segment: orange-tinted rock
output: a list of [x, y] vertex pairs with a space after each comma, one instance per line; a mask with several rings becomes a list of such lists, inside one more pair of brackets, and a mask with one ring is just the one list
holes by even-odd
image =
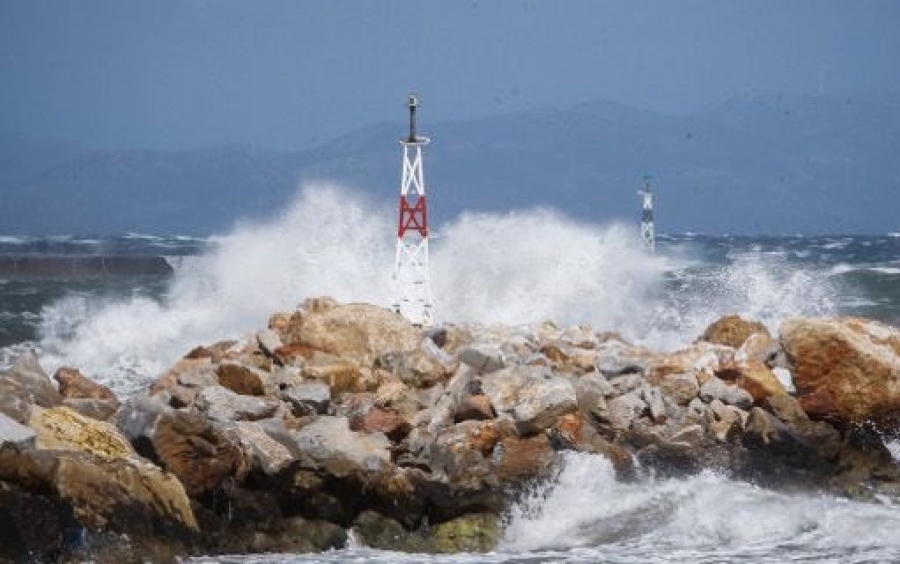
[[54, 378], [59, 384], [59, 392], [64, 399], [98, 399], [117, 400], [115, 394], [107, 387], [94, 382], [87, 378], [76, 369], [68, 367], [62, 367], [54, 373]]
[[237, 363], [229, 362], [218, 365], [216, 372], [220, 384], [238, 394], [247, 395], [264, 395], [265, 391], [264, 387], [264, 383], [259, 373], [252, 369]]
[[350, 425], [351, 430], [366, 433], [381, 432], [394, 442], [398, 442], [404, 439], [409, 433], [411, 429], [410, 423], [394, 410], [374, 407], [361, 417], [351, 420]]
[[793, 379], [802, 408], [812, 417], [846, 422], [879, 421], [896, 420], [900, 411], [900, 330], [878, 322], [852, 318], [836, 319], [816, 319], [798, 318], [785, 321], [781, 328], [782, 344], [793, 365]]
[[761, 364], [754, 363], [741, 366], [740, 375], [736, 383], [752, 395], [755, 402], [759, 403], [768, 398], [774, 395], [787, 393], [783, 385], [769, 368]]
[[187, 353], [184, 358], [189, 359], [209, 358], [216, 362], [218, 362], [225, 357], [228, 350], [235, 345], [236, 341], [222, 341], [209, 346], [200, 346], [196, 347]]
[[716, 321], [709, 326], [698, 340], [728, 346], [736, 349], [741, 347], [744, 343], [751, 335], [759, 333], [768, 336], [769, 332], [763, 324], [757, 321], [746, 320], [737, 315], [728, 315]]
[[421, 339], [420, 332], [398, 314], [369, 304], [355, 304], [333, 305], [326, 307], [312, 307], [308, 310], [303, 310], [292, 316], [282, 340], [286, 345], [299, 344], [354, 361], [361, 366], [371, 366], [377, 358], [389, 353], [411, 351], [417, 348]]
[[171, 411], [162, 415], [157, 423], [151, 440], [154, 453], [164, 468], [176, 475], [183, 484], [188, 494], [194, 497], [210, 493], [216, 490], [230, 477], [239, 477], [245, 469], [240, 447], [226, 438], [209, 420], [195, 413], [183, 411]]
[[539, 351], [549, 359], [555, 363], [564, 364], [569, 360], [569, 356], [558, 346], [554, 344], [549, 344], [542, 347]]
[[554, 458], [554, 451], [546, 435], [541, 434], [526, 439], [510, 436], [503, 439], [495, 446], [495, 451], [499, 448], [499, 453], [495, 452], [494, 460], [496, 476], [503, 482], [517, 482], [534, 478], [551, 465]]
[[317, 379], [328, 384], [332, 391], [332, 395], [337, 395], [346, 392], [359, 392], [364, 391], [366, 387], [361, 381], [362, 374], [358, 366], [354, 364], [342, 361], [318, 365], [305, 366], [302, 372], [304, 377]]
[[489, 397], [483, 394], [478, 394], [474, 395], [467, 395], [463, 397], [455, 407], [453, 416], [456, 422], [467, 420], [482, 420], [493, 419], [495, 416]]

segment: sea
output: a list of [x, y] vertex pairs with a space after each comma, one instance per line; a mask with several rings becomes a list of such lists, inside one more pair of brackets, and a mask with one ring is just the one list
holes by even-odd
[[[655, 254], [642, 247], [635, 222], [579, 222], [553, 209], [529, 209], [495, 213], [469, 212], [432, 228], [430, 265], [437, 323], [530, 326], [550, 321], [560, 326], [587, 324], [597, 331], [616, 331], [629, 340], [661, 350], [674, 350], [693, 341], [711, 321], [731, 312], [763, 321], [775, 334], [781, 321], [792, 316], [864, 316], [900, 326], [900, 233], [845, 235], [666, 233], [658, 237]], [[329, 295], [343, 302], [392, 303], [391, 275], [395, 254], [395, 209], [334, 184], [302, 188], [295, 200], [270, 218], [239, 222], [225, 232], [212, 236], [130, 233], [115, 235], [0, 236], [0, 257], [163, 257], [172, 272], [74, 273], [64, 268], [35, 275], [0, 275], [0, 370], [25, 350], [34, 350], [48, 374], [63, 366], [73, 366], [127, 398], [143, 391], [158, 375], [196, 345], [251, 337], [275, 311], [291, 311], [307, 297]], [[795, 493], [769, 491], [710, 472], [684, 479], [617, 481], [609, 463], [598, 455], [568, 454], [556, 474], [510, 510], [496, 553], [437, 556], [378, 551], [352, 542], [348, 548], [316, 555], [240, 555], [193, 559], [199, 562], [519, 563], [768, 562], [900, 562], [900, 509], [887, 500], [865, 504], [813, 492]], [[664, 209], [657, 212], [664, 232]]]

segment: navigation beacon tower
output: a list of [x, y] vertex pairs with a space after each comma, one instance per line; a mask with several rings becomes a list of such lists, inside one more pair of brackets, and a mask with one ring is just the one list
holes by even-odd
[[649, 177], [645, 176], [643, 186], [638, 189], [638, 194], [642, 201], [642, 212], [640, 230], [640, 236], [646, 248], [651, 252], [655, 252], [655, 232], [653, 212], [653, 195], [650, 186]]
[[427, 138], [416, 134], [416, 113], [419, 100], [411, 93], [408, 98], [409, 120], [409, 136], [400, 142], [403, 148], [402, 178], [400, 192], [395, 271], [394, 275], [395, 291], [394, 310], [416, 325], [427, 327], [433, 323], [433, 311], [428, 262], [428, 245], [429, 237], [423, 168], [422, 147], [431, 141]]

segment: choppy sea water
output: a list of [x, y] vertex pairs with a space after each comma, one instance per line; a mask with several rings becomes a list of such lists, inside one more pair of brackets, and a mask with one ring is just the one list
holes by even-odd
[[[655, 256], [641, 249], [635, 224], [581, 224], [548, 210], [528, 210], [497, 214], [468, 213], [436, 229], [430, 253], [437, 320], [524, 325], [550, 319], [560, 324], [590, 324], [596, 331], [611, 330], [651, 347], [673, 349], [693, 341], [710, 322], [725, 314], [737, 313], [764, 321], [774, 332], [783, 318], [799, 315], [861, 315], [900, 325], [900, 233], [875, 236], [772, 236], [751, 237], [674, 234], [660, 237]], [[211, 238], [130, 234], [118, 237], [0, 237], [0, 254], [107, 255], [164, 255], [174, 268], [173, 275], [0, 277], [0, 367], [25, 348], [36, 349], [46, 370], [72, 365], [126, 397], [139, 391], [193, 346], [247, 335], [265, 325], [271, 312], [292, 309], [307, 296], [330, 295], [341, 301], [391, 302], [390, 274], [394, 258], [394, 211], [332, 186], [306, 189], [283, 215]], [[323, 555], [239, 556], [209, 560], [224, 562], [876, 562], [900, 561], [900, 509], [884, 505], [855, 503], [824, 496], [770, 492], [710, 474], [679, 481], [646, 480], [632, 485], [615, 482], [605, 461], [595, 457], [570, 457], [557, 479], [510, 514], [501, 547], [496, 554], [447, 556], [403, 555], [356, 546]]]

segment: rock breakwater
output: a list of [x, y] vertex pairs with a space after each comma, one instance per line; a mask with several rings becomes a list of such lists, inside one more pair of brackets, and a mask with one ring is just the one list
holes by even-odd
[[809, 489], [862, 499], [900, 499], [900, 468], [885, 447], [882, 432], [893, 430], [900, 407], [900, 330], [864, 319], [789, 319], [774, 338], [758, 323], [731, 315], [716, 322], [696, 341], [677, 351], [653, 351], [587, 326], [559, 327], [549, 322], [531, 327], [451, 325], [421, 331], [390, 311], [366, 304], [339, 304], [328, 298], [315, 298], [293, 311], [273, 314], [267, 327], [248, 338], [196, 346], [142, 393], [123, 401], [73, 368], [61, 368], [51, 380], [33, 355], [23, 355], [0, 380], [0, 560], [169, 561], [186, 554], [318, 551], [345, 545], [351, 530], [359, 541], [377, 548], [423, 552], [486, 551], [496, 547], [510, 503], [552, 474], [562, 452], [575, 450], [609, 458], [620, 480], [637, 480], [648, 473], [675, 478], [711, 469], [764, 487]]

